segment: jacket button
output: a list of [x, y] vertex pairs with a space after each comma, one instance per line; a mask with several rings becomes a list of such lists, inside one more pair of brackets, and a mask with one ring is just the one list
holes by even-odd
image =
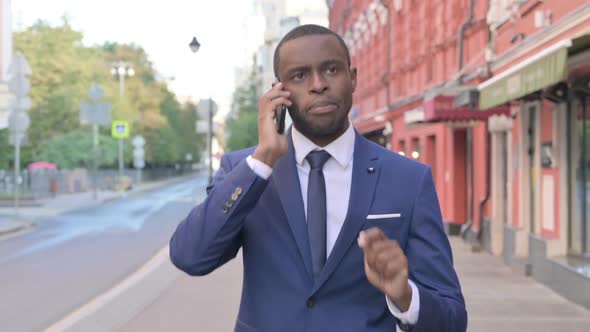
[[313, 308], [314, 304], [315, 306], [315, 301], [313, 297], [310, 297], [307, 301], [307, 307], [309, 308]]

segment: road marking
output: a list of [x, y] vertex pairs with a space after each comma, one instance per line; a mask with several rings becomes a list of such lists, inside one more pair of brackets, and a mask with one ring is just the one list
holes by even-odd
[[100, 309], [144, 278], [159, 267], [163, 263], [169, 259], [169, 245], [163, 248], [134, 273], [129, 276], [106, 292], [96, 297], [92, 300], [74, 311], [65, 317], [44, 330], [44, 332], [59, 332], [66, 331], [85, 318], [95, 313]]

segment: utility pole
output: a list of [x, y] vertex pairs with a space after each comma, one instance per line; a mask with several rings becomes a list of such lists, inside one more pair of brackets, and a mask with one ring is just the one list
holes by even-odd
[[82, 103], [80, 111], [80, 119], [82, 123], [88, 123], [92, 125], [93, 135], [93, 196], [95, 200], [98, 199], [98, 146], [99, 142], [98, 127], [100, 125], [108, 125], [111, 121], [111, 105], [106, 103], [100, 103], [100, 99], [104, 96], [104, 92], [98, 84], [94, 83], [88, 91], [88, 95], [91, 99], [91, 103]]
[[14, 60], [9, 69], [10, 80], [9, 81], [9, 87], [15, 98], [10, 107], [11, 112], [9, 116], [10, 140], [15, 147], [14, 174], [14, 203], [15, 215], [19, 216], [19, 190], [22, 180], [20, 174], [20, 147], [26, 137], [26, 132], [30, 125], [30, 118], [26, 111], [30, 109], [31, 105], [31, 101], [28, 95], [30, 88], [30, 82], [28, 78], [32, 73], [31, 69], [25, 57], [20, 51], [15, 54]]

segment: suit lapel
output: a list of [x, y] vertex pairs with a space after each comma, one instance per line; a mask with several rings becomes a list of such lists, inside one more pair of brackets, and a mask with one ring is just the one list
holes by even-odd
[[347, 216], [333, 248], [323, 269], [318, 280], [314, 286], [313, 292], [316, 292], [327, 280], [335, 270], [346, 252], [351, 245], [356, 242], [360, 230], [365, 220], [372, 202], [376, 184], [380, 173], [378, 156], [376, 151], [366, 139], [356, 133], [354, 153], [351, 189]]
[[309, 276], [313, 276], [311, 264], [311, 254], [307, 231], [307, 227], [301, 190], [290, 129], [287, 133], [288, 141], [288, 150], [286, 154], [277, 161], [273, 170], [272, 180], [274, 183], [284, 210], [288, 220], [289, 225]]

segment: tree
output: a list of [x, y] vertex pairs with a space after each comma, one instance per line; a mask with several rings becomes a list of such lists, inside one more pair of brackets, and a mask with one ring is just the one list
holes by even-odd
[[[80, 103], [89, 101], [87, 91], [93, 82], [98, 83], [105, 92], [102, 102], [111, 103], [113, 120], [128, 120], [131, 124], [131, 136], [142, 135], [146, 138], [146, 164], [156, 164], [169, 165], [184, 161], [186, 153], [192, 153], [195, 159], [200, 152], [202, 139], [195, 134], [196, 112], [188, 109], [177, 102], [174, 94], [169, 91], [165, 83], [157, 79], [157, 74], [145, 51], [141, 47], [131, 44], [106, 43], [102, 45], [86, 46], [82, 44], [83, 34], [72, 29], [66, 18], [56, 27], [40, 20], [24, 31], [14, 33], [15, 47], [23, 53], [32, 67], [31, 90], [32, 107], [30, 111], [31, 125], [28, 131], [29, 144], [23, 146], [22, 155], [23, 163], [49, 157], [62, 160], [60, 166], [67, 167], [85, 163], [92, 158], [91, 149], [80, 149], [79, 154], [86, 152], [87, 156], [77, 156], [70, 159], [56, 151], [57, 147], [77, 146], [76, 138], [85, 142], [87, 129], [83, 127], [79, 120]], [[110, 74], [113, 63], [122, 60], [132, 65], [136, 74], [125, 82], [124, 96], [120, 96], [118, 80]], [[3, 129], [0, 133], [0, 168], [9, 168], [13, 158], [13, 147], [8, 145], [7, 131]], [[100, 134], [110, 138], [110, 127], [101, 125]], [[125, 161], [130, 162], [132, 158], [132, 149], [126, 148]]]
[[[93, 156], [92, 152], [93, 146], [93, 138], [91, 130], [76, 130], [56, 137], [48, 141], [45, 145], [45, 149], [41, 152], [39, 157], [43, 160], [55, 163], [61, 168], [69, 169], [82, 167], [87, 168], [91, 168], [93, 164]], [[108, 136], [99, 136], [99, 142], [98, 161], [99, 166], [104, 165], [113, 165], [117, 159], [118, 155], [118, 145], [115, 139]]]
[[234, 151], [257, 145], [258, 143], [258, 129], [257, 125], [258, 117], [258, 113], [249, 112], [239, 113], [236, 119], [231, 119], [228, 123], [230, 134], [227, 144], [227, 149], [230, 151]]
[[258, 105], [258, 86], [259, 80], [255, 70], [252, 70], [248, 81], [242, 85], [237, 87], [234, 93], [233, 98], [232, 108], [237, 114], [233, 118], [229, 119], [227, 125], [229, 136], [227, 143], [227, 150], [233, 151], [253, 146], [258, 144]]

